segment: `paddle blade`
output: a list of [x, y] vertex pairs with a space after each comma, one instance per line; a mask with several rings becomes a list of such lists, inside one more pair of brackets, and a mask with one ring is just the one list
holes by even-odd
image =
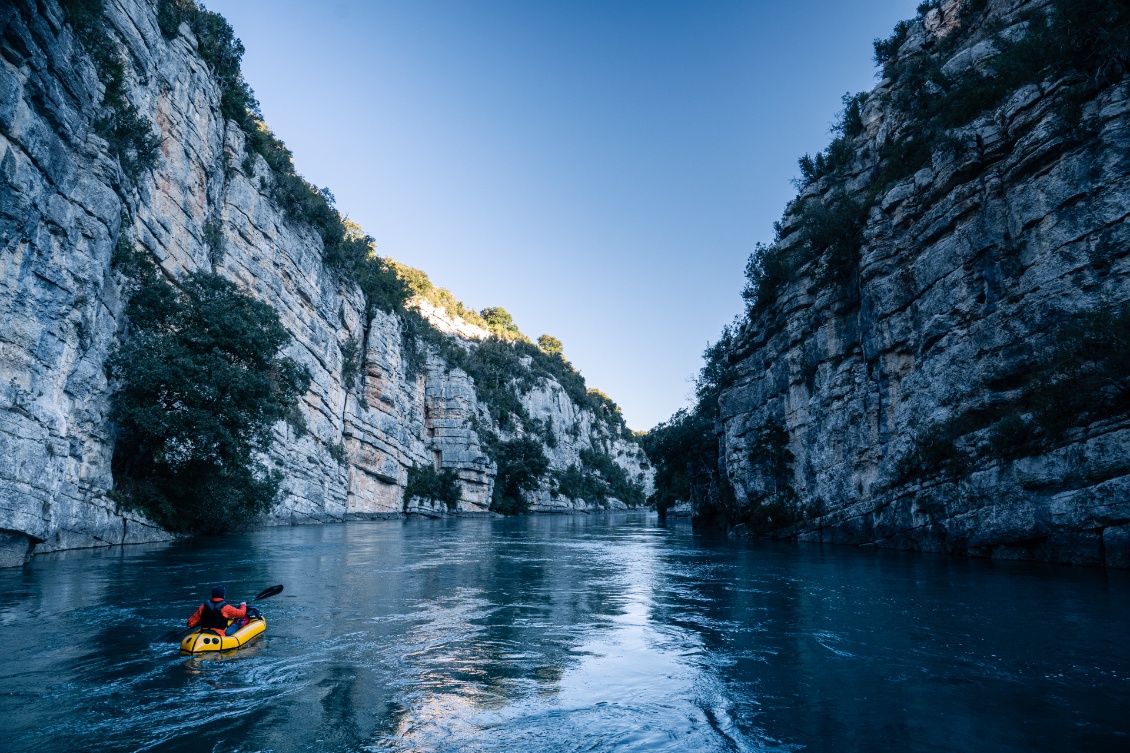
[[280, 593], [284, 590], [284, 586], [280, 584], [266, 589], [261, 592], [251, 600], [255, 601], [268, 598], [276, 595]]

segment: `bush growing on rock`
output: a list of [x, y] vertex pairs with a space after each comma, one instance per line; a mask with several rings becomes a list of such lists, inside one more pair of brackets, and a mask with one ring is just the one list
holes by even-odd
[[452, 511], [456, 509], [461, 498], [461, 494], [454, 469], [447, 469], [437, 470], [431, 465], [408, 467], [408, 476], [403, 498], [404, 506], [406, 510], [411, 499], [416, 498], [432, 500], [444, 503], [448, 510]]
[[494, 459], [498, 468], [495, 480], [490, 510], [506, 515], [515, 515], [528, 512], [529, 506], [526, 494], [535, 490], [540, 486], [540, 480], [549, 470], [549, 462], [545, 455], [540, 442], [530, 438], [520, 438], [504, 441], [489, 435], [486, 440], [488, 455]]
[[561, 341], [557, 338], [547, 334], [544, 334], [538, 337], [537, 343], [542, 352], [550, 356], [554, 356], [563, 357], [563, 346]]
[[[902, 49], [916, 22], [901, 21], [889, 38], [875, 41], [875, 60], [892, 84], [884, 98], [897, 117], [886, 139], [878, 145], [877, 162], [866, 177], [867, 184], [848, 195], [846, 177], [857, 156], [856, 138], [862, 134], [863, 95], [844, 96], [844, 108], [833, 130], [837, 135], [823, 152], [799, 159], [800, 188], [818, 187], [820, 196], [792, 203], [788, 210], [801, 242], [777, 238], [773, 246], [758, 246], [747, 262], [745, 296], [752, 316], [769, 310], [784, 284], [797, 281], [800, 267], [827, 254], [823, 284], [849, 282], [857, 269], [864, 221], [871, 207], [893, 185], [930, 165], [935, 153], [972, 149], [958, 130], [1001, 103], [1021, 87], [1054, 78], [1065, 79], [1060, 129], [1069, 140], [1087, 132], [1078, 103], [1130, 72], [1130, 5], [1120, 0], [1055, 0], [1022, 16], [1023, 28], [990, 36], [997, 53], [981, 64], [948, 74], [943, 67], [965, 36], [977, 27], [985, 2], [972, 0], [961, 5], [957, 27], [906, 52]], [[926, 14], [942, 6], [929, 1], [920, 5], [918, 24]]]
[[92, 61], [104, 88], [102, 111], [93, 124], [94, 130], [107, 141], [111, 153], [117, 158], [123, 172], [131, 181], [136, 181], [144, 171], [152, 168], [158, 154], [160, 140], [153, 131], [152, 125], [125, 96], [125, 56], [104, 18], [105, 0], [64, 0], [62, 6], [67, 18]]
[[124, 261], [137, 277], [126, 312], [130, 326], [129, 336], [108, 361], [109, 372], [118, 385], [112, 399], [112, 419], [118, 429], [112, 463], [118, 497], [125, 506], [140, 510], [171, 531], [220, 532], [254, 519], [269, 509], [279, 489], [279, 475], [263, 466], [257, 457], [269, 449], [274, 424], [289, 417], [312, 379], [306, 369], [279, 353], [292, 340], [271, 307], [239, 291], [234, 284], [214, 274], [190, 274], [178, 288], [167, 282], [152, 264], [135, 254]]

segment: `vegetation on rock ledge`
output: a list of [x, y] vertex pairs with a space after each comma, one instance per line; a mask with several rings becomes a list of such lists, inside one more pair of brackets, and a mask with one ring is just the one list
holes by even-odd
[[[1081, 105], [1130, 73], [1130, 5], [1122, 0], [1054, 0], [1019, 16], [1011, 29], [986, 15], [986, 0], [965, 0], [949, 28], [920, 40], [927, 14], [941, 14], [942, 2], [929, 0], [918, 7], [918, 19], [899, 23], [889, 38], [875, 41], [875, 60], [888, 84], [878, 93], [845, 95], [831, 143], [821, 153], [799, 159], [798, 196], [786, 209], [771, 245], [758, 245], [747, 262], [743, 324], [770, 332], [783, 324], [782, 291], [806, 278], [812, 283], [806, 294], [838, 286], [839, 315], [859, 311], [859, 265], [868, 215], [892, 187], [926, 167], [958, 158], [984, 170], [980, 138], [968, 126], [1025, 86], [1055, 80], [1059, 113], [1054, 132], [1068, 149], [1094, 136]], [[1124, 377], [1129, 371], [1125, 332], [1130, 331], [1130, 309], [1107, 307], [1063, 317], [1034, 356], [1035, 367], [1026, 375], [1016, 375], [996, 403], [923, 429], [910, 453], [900, 461], [897, 482], [935, 473], [962, 475], [977, 458], [1013, 458], [1053, 448], [1070, 430], [1090, 423], [1130, 415], [1130, 390]], [[680, 411], [645, 437], [644, 445], [656, 469], [657, 492], [650, 501], [662, 510], [680, 501], [693, 501], [701, 522], [745, 523], [762, 533], [796, 521], [814, 509], [803, 509], [791, 487], [791, 460], [785, 427], [770, 421], [755, 437], [748, 460], [754, 482], [747, 510], [733, 500], [718, 451], [717, 422], [718, 394], [732, 376], [733, 331], [727, 328], [719, 342], [706, 350], [695, 407]], [[978, 64], [951, 72], [943, 66], [973, 32], [983, 35], [996, 51]], [[882, 107], [885, 120], [877, 130], [866, 121], [875, 105]], [[885, 135], [877, 145], [871, 140], [876, 131]], [[913, 33], [922, 44], [906, 45]]]
[[171, 531], [219, 532], [249, 521], [268, 510], [276, 497], [280, 482], [279, 473], [262, 466], [256, 457], [270, 448], [274, 423], [294, 416], [297, 402], [311, 383], [307, 370], [279, 353], [292, 340], [271, 307], [239, 291], [234, 284], [214, 274], [195, 273], [173, 287], [145, 255], [121, 244], [115, 265], [130, 276], [132, 293], [125, 312], [132, 332], [107, 362], [111, 377], [118, 383], [110, 414], [118, 432], [112, 463], [118, 500], [125, 506], [141, 511]]
[[[245, 177], [258, 183], [291, 222], [311, 228], [322, 239], [324, 263], [362, 291], [370, 319], [378, 310], [396, 314], [403, 324], [408, 374], [420, 373], [429, 349], [472, 377], [477, 395], [500, 428], [514, 439], [487, 441], [488, 453], [500, 467], [495, 506], [506, 513], [522, 511], [524, 495], [548, 479], [539, 442], [556, 445], [553, 430], [530, 417], [519, 398], [548, 379], [556, 380], [579, 407], [590, 410], [616, 435], [629, 435], [618, 407], [602, 392], [592, 389], [564, 357], [560, 341], [544, 336], [536, 346], [517, 327], [509, 313], [497, 306], [476, 312], [464, 306], [448, 291], [434, 286], [422, 272], [378, 256], [373, 239], [337, 211], [333, 194], [306, 181], [295, 171], [291, 151], [265, 126], [259, 104], [240, 70], [244, 47], [224, 18], [192, 0], [157, 0], [157, 23], [164, 38], [175, 41], [186, 25], [220, 90], [220, 115], [243, 133], [247, 152], [239, 165]], [[278, 324], [261, 309], [239, 301], [237, 292], [218, 277], [191, 274], [176, 289], [129, 251], [121, 256], [140, 281], [128, 312], [134, 331], [110, 365], [121, 384], [115, 415], [121, 431], [114, 457], [120, 498], [174, 530], [219, 530], [249, 519], [266, 510], [278, 490], [278, 475], [253, 465], [253, 455], [267, 446], [270, 422], [293, 412], [294, 390], [305, 389], [301, 374], [290, 372], [287, 359], [271, 361], [278, 381], [273, 397], [253, 398], [247, 393], [211, 397], [226, 400], [216, 437], [178, 435], [157, 417], [187, 407], [167, 404], [172, 388], [148, 392], [127, 370], [127, 360], [135, 358], [151, 373], [160, 369], [144, 360], [146, 348], [174, 348], [179, 338], [193, 338], [190, 322], [210, 327], [199, 308], [207, 301], [226, 296], [232, 317], [245, 317], [248, 329], [274, 332]], [[152, 165], [158, 143], [151, 126], [124, 97], [125, 63], [105, 16], [105, 0], [64, 0], [67, 16], [92, 58], [106, 87], [105, 105], [110, 113], [98, 126], [131, 179]], [[604, 452], [596, 452], [581, 466], [599, 499], [612, 495], [630, 502], [643, 497], [641, 491]], [[468, 346], [438, 332], [410, 305], [413, 297], [423, 298], [452, 315], [489, 330], [491, 337]], [[451, 472], [411, 471], [410, 486], [420, 496], [453, 504]], [[348, 337], [341, 346], [343, 381], [349, 386], [363, 373], [368, 331]], [[204, 367], [208, 354], [190, 353], [165, 378], [174, 379]], [[211, 219], [204, 230], [214, 256], [221, 246], [222, 228]], [[239, 354], [234, 340], [211, 354], [220, 360]], [[203, 511], [189, 494], [221, 501]], [[338, 463], [345, 462], [344, 447], [335, 443], [328, 451]], [[252, 350], [255, 359], [266, 364], [274, 355]], [[201, 385], [191, 399], [205, 401], [207, 390]], [[538, 437], [538, 454], [529, 450]]]

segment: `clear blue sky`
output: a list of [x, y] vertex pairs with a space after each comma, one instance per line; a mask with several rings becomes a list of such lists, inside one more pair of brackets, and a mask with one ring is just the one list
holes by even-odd
[[917, 0], [672, 1], [320, 0], [211, 0], [206, 6], [225, 15], [247, 48], [243, 67], [271, 127], [293, 150], [297, 167], [312, 183], [332, 189], [339, 207], [377, 239], [379, 253], [417, 267], [473, 307], [504, 306], [527, 335], [552, 334], [563, 341], [566, 355], [587, 379], [619, 403], [631, 428], [648, 429], [687, 403], [703, 349], [740, 310], [745, 260], [757, 241], [767, 241], [792, 189], [798, 156], [824, 148], [842, 94], [874, 86], [871, 42], [914, 13]]

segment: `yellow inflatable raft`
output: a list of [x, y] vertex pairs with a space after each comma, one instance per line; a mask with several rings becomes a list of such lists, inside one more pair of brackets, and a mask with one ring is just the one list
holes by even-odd
[[214, 631], [207, 629], [196, 629], [186, 635], [180, 642], [180, 652], [192, 654], [206, 652], [217, 652], [237, 649], [245, 645], [264, 632], [266, 625], [265, 617], [259, 616], [250, 619], [247, 623], [230, 635], [219, 636]]

